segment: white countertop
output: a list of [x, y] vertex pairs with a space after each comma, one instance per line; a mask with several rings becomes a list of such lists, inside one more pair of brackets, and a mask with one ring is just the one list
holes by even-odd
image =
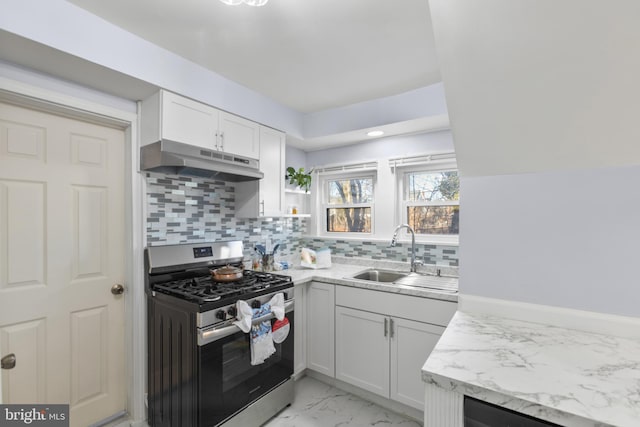
[[[362, 261], [358, 264], [333, 263], [331, 267], [326, 269], [310, 269], [298, 267], [274, 272], [275, 273], [291, 276], [295, 285], [298, 285], [312, 281], [319, 281], [338, 285], [355, 287], [385, 292], [396, 293], [421, 297], [437, 299], [454, 302], [458, 302], [458, 292], [455, 293], [433, 289], [413, 287], [395, 284], [351, 279], [349, 277], [372, 266]], [[387, 266], [379, 268], [390, 268]], [[353, 260], [354, 263], [359, 261]]]
[[605, 426], [640, 427], [640, 341], [496, 317], [457, 312], [422, 369], [422, 381], [565, 426]]

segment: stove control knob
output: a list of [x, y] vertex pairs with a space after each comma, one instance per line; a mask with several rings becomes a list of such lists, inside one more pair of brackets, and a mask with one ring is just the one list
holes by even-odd
[[261, 306], [261, 304], [259, 300], [255, 300], [251, 303], [251, 307], [255, 309], [259, 309]]
[[289, 294], [286, 292], [283, 293], [284, 297], [285, 300], [289, 300]]
[[230, 307], [229, 308], [227, 311], [228, 315], [231, 317], [235, 317], [237, 313], [236, 307], [234, 306]]
[[216, 317], [220, 320], [225, 320], [226, 318], [226, 314], [223, 310], [219, 310], [216, 314]]

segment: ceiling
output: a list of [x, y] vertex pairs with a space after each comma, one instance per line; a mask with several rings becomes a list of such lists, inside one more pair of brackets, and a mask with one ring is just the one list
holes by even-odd
[[381, 0], [270, 0], [265, 7], [227, 6], [216, 0], [68, 0], [74, 4], [126, 30], [255, 91], [262, 93], [295, 110], [305, 113], [315, 112], [401, 93], [438, 82], [440, 77], [430, 19], [428, 2], [424, 0], [385, 1]]

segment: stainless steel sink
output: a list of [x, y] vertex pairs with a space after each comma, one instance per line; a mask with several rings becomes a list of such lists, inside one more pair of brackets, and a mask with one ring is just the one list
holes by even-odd
[[355, 274], [351, 278], [355, 279], [381, 283], [390, 283], [397, 285], [430, 289], [454, 293], [458, 291], [458, 279], [454, 277], [445, 277], [416, 273], [403, 272], [391, 270], [372, 269], [368, 269]]
[[413, 273], [393, 282], [394, 284], [431, 289], [434, 289], [447, 292], [458, 292], [458, 278], [448, 277], [433, 276]]
[[409, 273], [394, 271], [374, 269], [369, 269], [358, 273], [352, 276], [352, 278], [362, 280], [372, 281], [377, 282], [387, 282], [385, 283], [393, 282], [404, 277], [408, 275]]

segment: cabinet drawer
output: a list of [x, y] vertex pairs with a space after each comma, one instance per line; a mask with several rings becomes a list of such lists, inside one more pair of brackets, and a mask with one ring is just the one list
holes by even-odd
[[344, 286], [336, 286], [336, 305], [347, 307], [428, 323], [437, 325], [446, 326], [457, 309], [457, 303], [453, 302], [398, 294]]

